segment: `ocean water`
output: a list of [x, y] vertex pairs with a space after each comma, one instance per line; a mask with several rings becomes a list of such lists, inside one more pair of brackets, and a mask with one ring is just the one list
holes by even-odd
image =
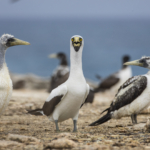
[[[20, 39], [25, 40], [32, 44], [28, 46], [18, 46], [12, 47], [7, 50], [6, 57], [6, 61], [9, 68], [11, 72], [25, 74], [32, 73], [44, 77], [49, 77], [60, 61], [53, 59], [48, 58], [49, 53], [64, 52], [67, 54], [69, 62], [69, 52], [70, 54], [69, 41], [72, 35], [81, 35], [84, 39], [85, 42], [83, 54], [83, 69], [85, 77], [89, 79], [97, 81], [94, 74], [98, 74], [105, 77], [121, 68], [121, 59], [124, 54], [127, 54], [131, 56], [131, 60], [139, 59], [142, 55], [150, 56], [150, 20], [111, 20], [100, 19], [82, 20], [65, 20], [61, 19], [45, 20], [10, 20], [0, 20], [0, 36], [4, 33], [9, 33]], [[133, 66], [133, 75], [143, 74], [147, 72], [148, 70], [144, 68]]]

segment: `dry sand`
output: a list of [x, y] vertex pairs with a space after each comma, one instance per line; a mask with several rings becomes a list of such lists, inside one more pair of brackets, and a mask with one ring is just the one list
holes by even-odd
[[[100, 118], [100, 112], [101, 112], [110, 105], [110, 103], [113, 98], [113, 94], [108, 93], [98, 94], [96, 95], [94, 104], [85, 104], [80, 111], [78, 122], [78, 133], [72, 133], [73, 128], [73, 124], [71, 119], [65, 121], [59, 124], [60, 131], [59, 133], [55, 132], [55, 127], [53, 123], [49, 121], [47, 117], [43, 116], [33, 116], [26, 113], [26, 109], [30, 109], [41, 108], [45, 100], [49, 94], [44, 90], [33, 91], [29, 90], [14, 90], [12, 98], [5, 112], [1, 117], [0, 126], [0, 149], [25, 149], [29, 150], [36, 149], [56, 149], [61, 148], [65, 149], [69, 148], [76, 149], [81, 149], [114, 150], [118, 150], [135, 149], [144, 150], [142, 149], [150, 150], [150, 133], [147, 132], [144, 127], [148, 117], [149, 117], [148, 110], [145, 111], [145, 114], [138, 114], [138, 125], [132, 126], [130, 117], [125, 117], [119, 120], [112, 120], [102, 125], [94, 127], [89, 127], [88, 125], [99, 118]], [[31, 139], [34, 137], [36, 139]]]

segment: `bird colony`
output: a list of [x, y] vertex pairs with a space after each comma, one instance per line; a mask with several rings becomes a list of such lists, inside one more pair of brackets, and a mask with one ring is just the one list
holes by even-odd
[[[70, 68], [66, 54], [62, 52], [50, 54], [48, 58], [55, 58], [59, 59], [60, 63], [58, 67], [53, 72], [49, 82], [49, 87], [42, 100], [38, 99], [39, 93], [35, 101], [33, 92], [31, 94], [30, 107], [24, 102], [22, 107], [27, 106], [24, 115], [28, 116], [27, 120], [28, 127], [21, 132], [25, 135], [28, 135], [26, 130], [33, 130], [29, 132], [34, 136], [36, 130], [36, 134], [47, 138], [53, 134], [58, 134], [54, 139], [59, 139], [58, 135], [66, 137], [60, 140], [69, 140], [66, 142], [73, 142], [67, 147], [59, 146], [59, 140], [49, 139], [48, 141], [54, 141], [46, 148], [74, 148], [78, 144], [72, 141], [82, 141], [83, 144], [82, 138], [84, 137], [88, 138], [93, 137], [93, 141], [97, 141], [97, 148], [99, 143], [103, 145], [113, 145], [110, 139], [120, 138], [119, 135], [114, 138], [109, 138], [114, 134], [121, 133], [121, 128], [128, 130], [128, 134], [135, 134], [133, 127], [138, 127], [139, 121], [137, 121], [137, 115], [146, 109], [150, 104], [150, 72], [143, 75], [132, 76], [131, 65], [138, 66], [145, 68], [150, 69], [150, 57], [145, 56], [138, 60], [130, 61], [130, 56], [125, 54], [122, 58], [122, 68], [104, 79], [97, 75], [97, 77], [101, 82], [95, 87], [90, 86], [85, 78], [83, 71], [82, 55], [87, 51], [83, 49], [86, 42], [82, 36], [78, 35], [74, 35], [68, 40], [70, 45]], [[13, 87], [5, 59], [5, 54], [7, 49], [13, 46], [20, 45], [30, 45], [30, 43], [25, 41], [20, 40], [9, 34], [3, 34], [0, 39], [0, 110], [0, 114], [3, 121], [7, 118], [6, 113], [10, 111], [9, 102], [11, 99], [13, 91]], [[113, 93], [114, 96], [103, 108], [99, 108], [101, 104], [105, 103], [105, 99], [100, 97], [105, 93]], [[6, 128], [11, 125], [7, 124], [7, 127], [2, 126], [1, 131], [5, 130], [5, 133], [12, 133], [7, 138], [11, 141], [17, 135], [13, 135], [17, 129], [9, 131]], [[127, 122], [131, 122], [130, 125], [117, 126], [124, 118], [130, 116], [132, 121], [128, 120]], [[149, 127], [149, 123], [144, 125], [141, 132], [143, 137]], [[10, 118], [10, 122], [13, 122], [13, 115], [20, 111], [16, 104], [14, 111], [16, 113], [11, 112], [12, 117]], [[102, 134], [106, 135], [109, 131], [109, 137], [105, 138]], [[68, 131], [72, 134], [61, 134]], [[72, 121], [73, 127], [71, 127], [70, 118]], [[112, 127], [111, 127], [110, 123], [115, 122]], [[96, 98], [101, 103], [96, 103]], [[142, 119], [146, 122], [146, 116]], [[25, 125], [25, 120], [21, 123]], [[78, 133], [83, 134], [79, 137]], [[104, 138], [108, 139], [105, 141], [102, 139]], [[0, 148], [2, 145], [0, 140], [0, 142]], [[115, 128], [113, 130], [108, 128]], [[132, 141], [133, 137], [129, 139]], [[46, 126], [47, 128], [42, 131]], [[147, 130], [143, 129], [147, 127]], [[41, 131], [43, 135], [39, 133]], [[20, 137], [16, 137], [17, 140]], [[32, 141], [33, 139], [28, 138]], [[48, 94], [46, 99], [46, 94]]]

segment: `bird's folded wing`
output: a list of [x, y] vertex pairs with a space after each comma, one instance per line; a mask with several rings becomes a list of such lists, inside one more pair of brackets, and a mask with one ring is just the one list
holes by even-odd
[[87, 84], [85, 97], [82, 104], [80, 108], [82, 107], [88, 98], [88, 96], [90, 92], [90, 88], [88, 84]]
[[131, 78], [124, 83], [119, 90], [119, 91], [115, 98], [111, 104], [109, 111], [114, 111], [120, 109], [120, 108], [129, 104], [135, 100], [138, 96], [140, 96], [145, 89], [147, 85], [147, 77], [143, 76], [137, 76], [132, 78]]
[[112, 75], [111, 75], [104, 79], [103, 78], [100, 84], [97, 88], [94, 89], [94, 93], [95, 92], [103, 91], [109, 89], [113, 86], [118, 83], [120, 79], [116, 76], [116, 74]]
[[117, 94], [114, 96], [117, 96], [122, 89], [124, 89], [134, 82], [140, 77], [142, 76], [134, 76], [130, 78], [128, 80], [122, 84], [118, 90]]
[[67, 93], [67, 86], [64, 84], [61, 85], [56, 88], [57, 89], [52, 90], [52, 91], [47, 99], [44, 104], [42, 109], [44, 114], [48, 116], [51, 115], [51, 114], [54, 110], [56, 105], [60, 102]]
[[101, 82], [100, 87], [105, 89], [106, 88], [110, 88], [118, 82], [119, 82], [119, 78], [114, 75], [112, 75], [108, 77]]

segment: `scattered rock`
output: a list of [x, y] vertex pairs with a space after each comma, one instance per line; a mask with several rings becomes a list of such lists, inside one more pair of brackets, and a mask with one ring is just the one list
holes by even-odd
[[[91, 145], [86, 145], [80, 148], [83, 150], [112, 150], [112, 148], [113, 147], [100, 144], [94, 143]], [[113, 148], [113, 150], [114, 150], [114, 149]]]
[[111, 146], [101, 145], [100, 145], [96, 148], [99, 150], [111, 150], [113, 148]]
[[[10, 71], [10, 75], [13, 83], [13, 88], [16, 89], [48, 89], [50, 85], [49, 80], [49, 78], [43, 78], [34, 74], [25, 74], [27, 75], [22, 74], [18, 74], [12, 73]], [[87, 82], [91, 87], [95, 87], [95, 83], [94, 82], [87, 79]]]
[[20, 142], [21, 143], [33, 143], [31, 144], [37, 143], [41, 143], [39, 142], [41, 141], [36, 138], [29, 136], [20, 135], [14, 134], [8, 134], [7, 140]]
[[140, 124], [135, 124], [133, 127], [134, 132], [135, 131], [139, 131], [143, 129], [145, 125], [145, 123], [138, 123]]
[[104, 143], [107, 144], [112, 144], [114, 142], [111, 140], [105, 140]]
[[65, 149], [72, 148], [73, 148], [77, 146], [77, 145], [74, 141], [64, 138], [59, 138], [61, 139], [54, 140], [50, 143], [45, 146], [45, 149], [50, 148], [50, 149], [53, 148], [60, 149], [67, 148]]
[[132, 140], [132, 138], [128, 138], [124, 141], [130, 143]]
[[26, 105], [25, 103], [25, 107], [28, 111], [29, 110], [33, 109], [34, 106], [33, 103], [27, 103]]
[[102, 139], [97, 136], [91, 136], [91, 141], [93, 142], [99, 140], [100, 140]]
[[39, 144], [37, 145], [28, 145], [24, 146], [24, 149], [22, 150], [43, 150], [43, 144]]
[[60, 133], [59, 135], [54, 138], [58, 138], [56, 139], [60, 138], [69, 138], [73, 136], [69, 133]]
[[22, 150], [23, 146], [23, 144], [17, 142], [11, 141], [0, 140], [0, 150]]
[[144, 150], [150, 150], [150, 146], [143, 147], [146, 149]]
[[123, 124], [120, 124], [116, 125], [116, 127], [124, 127], [124, 125]]
[[115, 139], [119, 138], [119, 135], [111, 135], [111, 137]]
[[49, 79], [47, 78], [43, 78], [33, 74], [29, 74], [25, 75], [17, 74], [10, 73], [11, 78], [13, 83], [13, 88], [16, 89], [24, 89], [22, 88], [31, 89], [48, 89], [49, 85]]
[[115, 128], [117, 126], [114, 124], [110, 124], [109, 123], [108, 128]]

